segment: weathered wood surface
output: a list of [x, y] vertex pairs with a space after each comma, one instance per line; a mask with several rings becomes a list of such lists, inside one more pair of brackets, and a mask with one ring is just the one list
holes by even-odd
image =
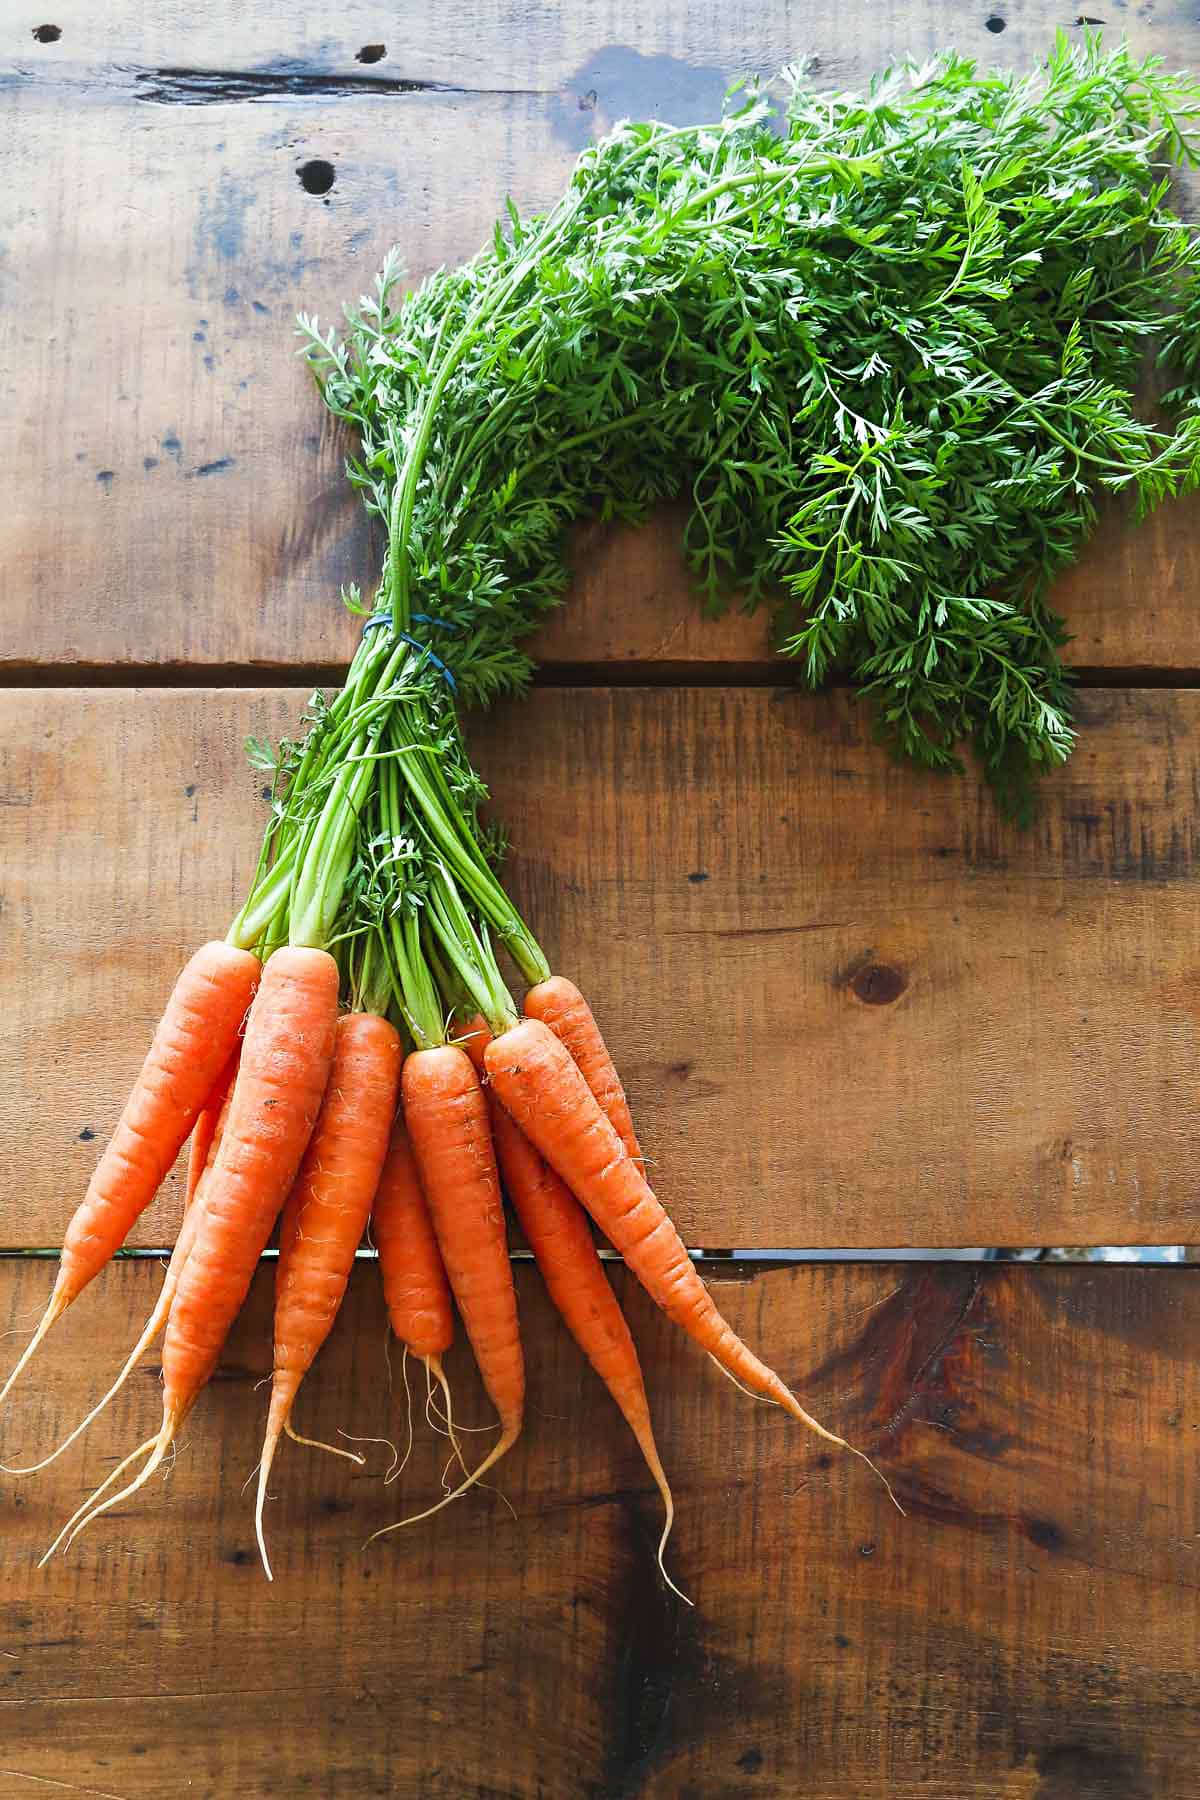
[[[1200, 1063], [1197, 794], [1200, 790], [1200, 695], [1136, 691], [1085, 693], [1079, 752], [1045, 787], [1032, 832], [1003, 826], [974, 777], [951, 781], [892, 766], [871, 741], [866, 713], [845, 695], [812, 698], [762, 689], [545, 690], [478, 725], [476, 749], [512, 835], [511, 883], [553, 960], [591, 993], [633, 1097], [660, 1188], [692, 1245], [742, 1247], [1197, 1241], [1195, 1072]], [[0, 1245], [53, 1245], [113, 1122], [179, 964], [191, 946], [225, 929], [253, 867], [265, 809], [241, 748], [246, 732], [287, 732], [304, 705], [302, 690], [9, 692], [0, 755], [1, 892]], [[175, 1189], [141, 1222], [138, 1243], [170, 1242], [180, 1202]]]
[[[658, 1500], [617, 1417], [553, 1319], [530, 1268], [517, 1271], [532, 1386], [527, 1435], [499, 1478], [518, 1518], [486, 1495], [361, 1554], [367, 1533], [436, 1496], [444, 1448], [423, 1425], [405, 1478], [382, 1488], [387, 1451], [371, 1445], [367, 1472], [285, 1444], [268, 1518], [277, 1582], [269, 1588], [255, 1559], [251, 1497], [240, 1489], [257, 1456], [269, 1362], [270, 1273], [264, 1270], [172, 1472], [41, 1573], [34, 1560], [119, 1451], [152, 1429], [159, 1397], [151, 1367], [81, 1448], [36, 1480], [0, 1486], [0, 1792], [9, 1800], [65, 1791], [154, 1800], [177, 1796], [411, 1795], [531, 1800], [562, 1796], [798, 1796], [811, 1800], [1191, 1800], [1200, 1741], [1196, 1688], [1200, 1288], [1190, 1271], [941, 1267], [778, 1270], [717, 1289], [733, 1323], [766, 1348], [822, 1415], [874, 1450], [909, 1512], [901, 1519], [867, 1471], [727, 1385], [618, 1277], [640, 1344], [679, 1513], [669, 1563], [696, 1606], [678, 1604], [655, 1580]], [[0, 1427], [6, 1458], [49, 1446], [77, 1417], [147, 1310], [160, 1272], [143, 1264], [113, 1271], [70, 1320]], [[386, 1396], [383, 1314], [373, 1267], [360, 1266], [340, 1324], [299, 1402], [303, 1429], [403, 1435], [403, 1404]], [[27, 1321], [42, 1300], [49, 1269], [0, 1264], [0, 1325]], [[485, 1403], [457, 1351], [450, 1365], [463, 1418], [482, 1423]]]
[[[275, 3], [146, 9], [122, 4], [55, 8], [59, 39], [44, 43], [11, 11], [0, 40], [9, 157], [0, 208], [0, 353], [9, 451], [0, 539], [0, 664], [136, 670], [340, 664], [357, 630], [336, 604], [342, 580], [369, 580], [377, 555], [290, 334], [298, 308], [330, 316], [365, 287], [391, 243], [400, 242], [413, 280], [476, 249], [509, 192], [526, 208], [552, 199], [588, 138], [627, 112], [685, 120], [715, 115], [731, 75], [770, 72], [798, 54], [816, 55], [822, 81], [859, 82], [885, 59], [950, 43], [1000, 63], [1029, 64], [1051, 41], [1044, 9], [1031, 2], [970, 15], [929, 5], [731, 8], [710, 0], [684, 8], [582, 3], [566, 8], [423, 6], [388, 24], [368, 5], [284, 17]], [[539, 650], [553, 664], [656, 663], [665, 674], [702, 665], [763, 663], [767, 641], [761, 620], [700, 621], [666, 525], [642, 536], [582, 544], [578, 590]], [[1084, 667], [1199, 668], [1200, 502], [1175, 506], [1134, 537], [1115, 518], [1060, 594]], [[1123, 10], [1113, 24], [1172, 63], [1200, 63], [1200, 26], [1189, 6]], [[322, 195], [305, 191], [298, 174], [314, 158], [331, 164], [335, 185]], [[383, 41], [385, 56], [367, 65], [355, 53]]]

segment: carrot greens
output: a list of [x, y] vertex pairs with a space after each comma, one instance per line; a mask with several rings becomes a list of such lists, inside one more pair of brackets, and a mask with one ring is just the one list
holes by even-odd
[[1073, 559], [1094, 524], [1099, 490], [1129, 491], [1141, 513], [1198, 480], [1200, 418], [1189, 386], [1170, 426], [1140, 418], [1133, 399], [1150, 342], [1193, 339], [1197, 239], [1170, 211], [1163, 163], [1188, 156], [1200, 88], [1128, 53], [1062, 40], [1037, 75], [982, 74], [956, 54], [879, 76], [864, 95], [818, 93], [793, 69], [782, 117], [756, 96], [713, 126], [623, 125], [581, 157], [564, 198], [544, 217], [510, 217], [475, 260], [402, 295], [394, 256], [339, 335], [302, 319], [308, 354], [328, 407], [358, 433], [348, 473], [389, 533], [378, 602], [392, 624], [429, 646], [467, 706], [522, 686], [531, 669], [520, 643], [566, 588], [566, 526], [585, 516], [639, 518], [661, 499], [686, 503], [685, 553], [707, 607], [769, 605], [777, 645], [808, 685], [847, 673], [871, 695], [881, 733], [897, 750], [931, 766], [955, 766], [960, 743], [972, 743], [1004, 805], [1026, 810], [1034, 774], [1065, 759], [1073, 742], [1063, 625], [1048, 599], [1052, 577]]

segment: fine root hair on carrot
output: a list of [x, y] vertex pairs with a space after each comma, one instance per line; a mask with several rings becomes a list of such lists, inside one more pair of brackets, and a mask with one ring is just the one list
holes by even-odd
[[[392, 1460], [389, 1469], [395, 1465], [398, 1455], [396, 1447], [392, 1440], [388, 1437], [362, 1434], [350, 1434], [338, 1427], [339, 1435], [344, 1437], [350, 1442], [368, 1444], [379, 1444], [384, 1446], [391, 1452]], [[365, 1464], [366, 1458], [359, 1458], [360, 1463]]]
[[716, 1357], [708, 1354], [721, 1374], [749, 1398], [770, 1406], [778, 1406], [795, 1417], [819, 1437], [860, 1459], [883, 1485], [892, 1503], [902, 1516], [907, 1516], [888, 1479], [867, 1453], [823, 1426], [808, 1413], [793, 1396], [789, 1396], [791, 1404], [785, 1404], [769, 1395], [755, 1394], [741, 1383]]
[[[362, 1454], [303, 1436], [295, 1431], [289, 1419], [284, 1426], [285, 1435], [296, 1444], [323, 1451], [336, 1456], [342, 1457], [361, 1467], [365, 1465], [366, 1459]], [[348, 1441], [383, 1442], [388, 1440], [370, 1438], [354, 1439], [339, 1429], [339, 1434], [347, 1437]]]
[[[497, 1486], [479, 1480], [475, 1485], [479, 1492], [493, 1495], [500, 1500], [507, 1508], [514, 1521], [518, 1521], [518, 1515], [514, 1506], [504, 1493]], [[451, 1492], [450, 1471], [456, 1466], [456, 1460], [461, 1467], [461, 1455], [457, 1458], [452, 1453], [443, 1468], [441, 1479], [443, 1490], [448, 1496]]]
[[157, 1439], [152, 1437], [136, 1448], [120, 1461], [94, 1492], [86, 1498], [67, 1521], [37, 1564], [38, 1568], [45, 1567], [61, 1545], [71, 1537], [76, 1524], [94, 1505], [97, 1500], [141, 1457], [149, 1453], [155, 1446]]
[[264, 1514], [269, 1477], [280, 1434], [278, 1429], [270, 1433], [264, 1443], [263, 1452], [259, 1465], [255, 1507], [255, 1535], [267, 1581], [273, 1581], [273, 1573], [265, 1541]]
[[364, 1545], [364, 1550], [376, 1541], [401, 1529], [421, 1522], [435, 1515], [459, 1499], [472, 1488], [480, 1484], [483, 1476], [507, 1453], [519, 1435], [519, 1428], [506, 1430], [490, 1453], [472, 1474], [455, 1489], [438, 1502], [419, 1513], [393, 1523], [371, 1534]]
[[[403, 1459], [394, 1456], [393, 1463], [384, 1476], [383, 1485], [388, 1485], [400, 1476], [411, 1455], [414, 1442], [414, 1425], [411, 1389], [408, 1372], [408, 1349], [405, 1345], [402, 1358], [402, 1376], [405, 1395], [406, 1409], [407, 1441]], [[391, 1372], [389, 1359], [389, 1382]]]

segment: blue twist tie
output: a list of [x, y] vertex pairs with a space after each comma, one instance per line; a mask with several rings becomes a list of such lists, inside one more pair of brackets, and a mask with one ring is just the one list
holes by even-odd
[[[406, 632], [397, 632], [396, 637], [416, 650], [440, 673], [452, 692], [457, 694], [457, 683], [451, 671], [429, 646]], [[364, 637], [371, 629], [385, 626], [390, 628], [393, 623], [391, 611], [379, 611], [370, 616], [363, 628]], [[424, 614], [412, 614], [413, 622], [422, 622], [456, 632], [458, 627], [448, 622], [435, 620]]]
[[410, 616], [413, 622], [426, 624], [435, 629], [457, 635], [463, 628], [456, 622], [436, 617], [423, 613], [414, 613]]
[[433, 652], [429, 646], [405, 632], [398, 632], [397, 637], [421, 653], [428, 662], [440, 673], [452, 692], [457, 694], [457, 684], [453, 675], [444, 662]]

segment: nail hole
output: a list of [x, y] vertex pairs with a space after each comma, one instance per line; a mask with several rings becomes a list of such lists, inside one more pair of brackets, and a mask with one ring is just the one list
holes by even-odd
[[313, 159], [300, 166], [298, 176], [304, 191], [314, 195], [324, 195], [330, 191], [335, 182], [335, 169], [331, 163], [323, 159]]
[[866, 1005], [881, 1006], [895, 1002], [905, 990], [907, 982], [904, 972], [896, 968], [872, 961], [866, 961], [857, 966], [850, 974], [846, 984], [859, 1001]]
[[985, 22], [985, 27], [987, 31], [997, 36], [1006, 29], [1006, 21], [998, 15], [992, 15]]
[[364, 64], [374, 64], [386, 57], [386, 47], [383, 43], [364, 44], [356, 54], [356, 60]]
[[60, 27], [54, 24], [43, 24], [32, 29], [33, 38], [40, 43], [47, 44], [57, 42], [61, 37], [62, 33]]

